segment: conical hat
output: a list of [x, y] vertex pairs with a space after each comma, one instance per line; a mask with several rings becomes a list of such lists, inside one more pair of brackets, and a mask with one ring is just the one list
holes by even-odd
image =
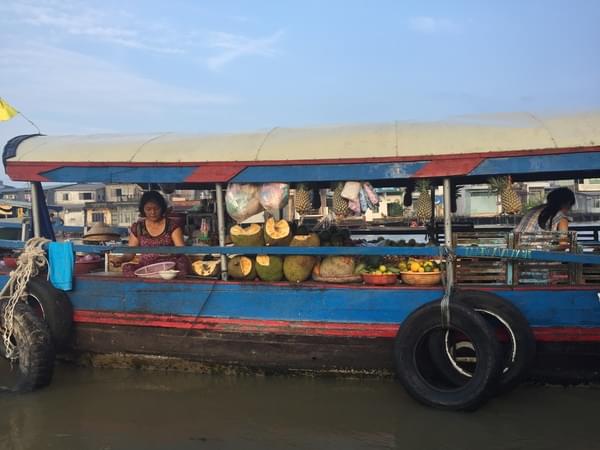
[[86, 240], [111, 240], [116, 238], [120, 238], [120, 234], [111, 227], [104, 223], [100, 222], [95, 222], [90, 228], [84, 235], [83, 238]]

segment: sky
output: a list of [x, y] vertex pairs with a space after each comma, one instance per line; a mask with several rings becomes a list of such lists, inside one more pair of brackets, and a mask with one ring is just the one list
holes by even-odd
[[[303, 127], [313, 125], [410, 120], [434, 121], [456, 116], [502, 112], [562, 113], [600, 109], [600, 2], [594, 0], [465, 1], [303, 0], [299, 1], [89, 0], [0, 0], [0, 96], [36, 123], [45, 134], [130, 133], [154, 131], [227, 132], [270, 129], [275, 126]], [[0, 123], [0, 146], [13, 135], [36, 132], [22, 117]]]

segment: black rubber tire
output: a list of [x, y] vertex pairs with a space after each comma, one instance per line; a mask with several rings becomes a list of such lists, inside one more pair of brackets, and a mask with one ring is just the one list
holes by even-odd
[[[2, 386], [2, 389], [14, 392], [29, 392], [48, 385], [52, 380], [55, 358], [55, 353], [49, 330], [47, 326], [25, 302], [19, 302], [15, 307], [13, 319], [13, 341], [19, 353], [18, 359], [10, 370], [16, 372], [13, 383], [7, 386]], [[0, 307], [0, 328], [3, 328], [4, 313], [7, 303], [3, 301]], [[3, 342], [0, 338], [0, 358], [5, 358], [6, 352]]]
[[62, 349], [69, 341], [72, 332], [73, 310], [72, 305], [66, 293], [52, 286], [50, 282], [42, 278], [34, 278], [29, 281], [28, 286], [28, 303], [34, 311], [39, 312], [43, 319], [47, 324], [54, 344], [57, 349]]
[[442, 328], [440, 302], [435, 301], [426, 304], [415, 311], [402, 323], [395, 340], [394, 355], [397, 376], [409, 394], [419, 402], [439, 409], [454, 410], [474, 410], [488, 400], [490, 390], [494, 387], [500, 373], [499, 356], [499, 346], [492, 327], [474, 310], [456, 302], [450, 305], [450, 328], [468, 336], [473, 343], [478, 356], [475, 371], [472, 377], [460, 386], [437, 386], [425, 378], [425, 372], [431, 370], [431, 367], [421, 367], [418, 361], [420, 352], [428, 352], [428, 345], [423, 340], [428, 338], [431, 333]]
[[[502, 352], [501, 365], [501, 373], [497, 387], [497, 393], [505, 393], [515, 388], [527, 375], [534, 361], [536, 352], [536, 345], [535, 338], [527, 320], [520, 310], [507, 300], [489, 292], [473, 290], [455, 291], [452, 301], [459, 302], [475, 310], [484, 316], [492, 317], [498, 322], [502, 323], [509, 334], [510, 346], [507, 351]], [[430, 341], [430, 350], [434, 364], [452, 384], [459, 385], [468, 380], [468, 376], [458, 371], [452, 362], [444, 344], [444, 333], [438, 335], [439, 341], [433, 338]]]

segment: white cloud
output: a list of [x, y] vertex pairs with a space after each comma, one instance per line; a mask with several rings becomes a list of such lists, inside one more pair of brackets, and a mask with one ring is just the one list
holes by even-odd
[[208, 45], [211, 48], [221, 50], [220, 54], [207, 58], [207, 66], [212, 70], [217, 70], [229, 63], [241, 57], [250, 55], [271, 56], [277, 54], [276, 45], [283, 35], [283, 31], [280, 30], [271, 35], [263, 38], [249, 38], [245, 36], [221, 32], [216, 32], [210, 33]]
[[105, 111], [109, 114], [125, 115], [139, 113], [149, 114], [169, 108], [202, 108], [212, 105], [230, 104], [236, 100], [228, 95], [209, 94], [175, 86], [138, 75], [108, 62], [79, 53], [43, 44], [21, 44], [13, 42], [0, 48], [0, 85], [9, 91], [14, 103], [18, 100], [24, 104], [35, 105], [37, 109], [45, 108], [43, 113], [76, 114]]
[[460, 26], [455, 22], [447, 18], [439, 18], [428, 16], [417, 16], [409, 19], [408, 24], [409, 29], [416, 32], [429, 34], [438, 33], [451, 33], [460, 31]]
[[[0, 6], [0, 14], [9, 15], [14, 22], [48, 31], [53, 31], [66, 36], [83, 37], [98, 41], [130, 48], [141, 49], [161, 53], [185, 53], [184, 49], [176, 45], [176, 41], [154, 38], [156, 34], [149, 31], [159, 25], [137, 22], [132, 18], [123, 13], [112, 11], [108, 14], [105, 10], [91, 8], [77, 1], [71, 0], [40, 0], [36, 1], [26, 0], [8, 0]], [[124, 22], [121, 27], [118, 22]]]

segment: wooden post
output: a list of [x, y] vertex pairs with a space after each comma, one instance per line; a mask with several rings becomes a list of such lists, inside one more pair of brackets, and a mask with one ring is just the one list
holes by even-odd
[[[450, 178], [444, 178], [443, 183], [444, 216], [444, 239], [446, 247], [452, 247], [452, 223], [451, 200], [452, 193], [451, 190], [451, 183]], [[454, 265], [446, 263], [447, 285], [450, 286], [454, 280]]]

